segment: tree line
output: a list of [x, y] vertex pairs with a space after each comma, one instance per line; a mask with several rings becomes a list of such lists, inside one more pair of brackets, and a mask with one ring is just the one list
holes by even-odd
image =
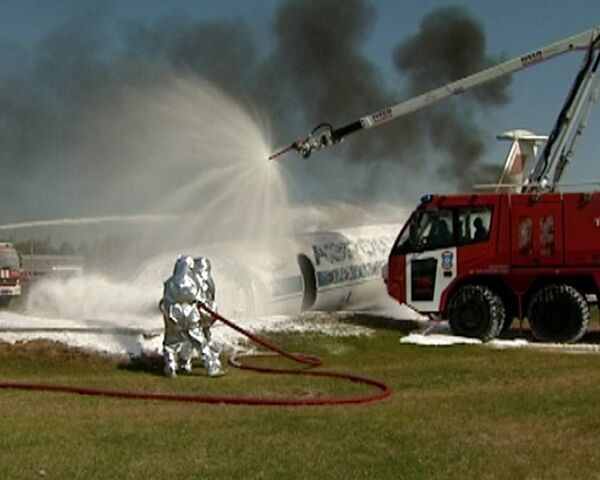
[[12, 243], [17, 251], [23, 256], [32, 255], [76, 255], [82, 257], [82, 263], [85, 269], [106, 272], [124, 272], [129, 265], [124, 264], [123, 259], [130, 257], [135, 250], [131, 239], [117, 235], [109, 235], [90, 241], [81, 241], [77, 243], [66, 240], [56, 243], [48, 236], [38, 238], [18, 239], [13, 236], [0, 238], [0, 241]]

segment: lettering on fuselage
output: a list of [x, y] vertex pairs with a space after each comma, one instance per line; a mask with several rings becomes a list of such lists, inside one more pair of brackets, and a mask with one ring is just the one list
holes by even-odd
[[385, 263], [384, 259], [379, 261], [369, 262], [357, 265], [342, 266], [329, 270], [324, 270], [317, 272], [317, 285], [319, 288], [332, 286], [340, 284], [350, 283], [376, 277], [381, 277], [381, 271]]
[[315, 260], [315, 265], [318, 269], [324, 262], [334, 265], [339, 263], [359, 261], [361, 259], [369, 260], [375, 258], [387, 257], [394, 239], [393, 237], [385, 236], [374, 238], [360, 238], [357, 240], [337, 241], [324, 244], [314, 245], [312, 247]]
[[394, 237], [388, 236], [382, 236], [374, 238], [360, 238], [353, 240], [334, 241], [322, 244], [313, 244], [312, 248], [314, 255], [317, 279], [317, 286], [320, 288], [356, 282], [372, 278], [380, 278], [382, 269], [386, 262]]

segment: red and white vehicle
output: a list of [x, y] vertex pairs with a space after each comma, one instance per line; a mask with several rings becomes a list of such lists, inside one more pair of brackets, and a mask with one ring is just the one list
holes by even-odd
[[7, 306], [12, 299], [21, 295], [22, 291], [22, 282], [24, 278], [24, 273], [22, 269], [21, 257], [12, 244], [7, 242], [0, 242], [0, 306]]
[[421, 312], [438, 314], [447, 319], [455, 334], [488, 340], [494, 337], [516, 317], [527, 317], [535, 338], [546, 341], [576, 341], [586, 332], [590, 315], [588, 302], [598, 299], [600, 285], [600, 192], [554, 193], [426, 195], [404, 227], [390, 254], [387, 275], [388, 293], [394, 298], [413, 307]]
[[496, 185], [496, 194], [426, 195], [405, 225], [390, 254], [386, 278], [388, 294], [424, 313], [432, 313], [447, 319], [454, 334], [490, 340], [517, 317], [527, 317], [534, 336], [541, 341], [575, 342], [587, 332], [590, 315], [589, 303], [597, 302], [600, 286], [600, 192], [558, 193], [557, 187], [567, 164], [572, 158], [585, 127], [598, 91], [596, 73], [600, 60], [600, 32], [594, 30], [581, 68], [542, 152], [524, 183], [520, 178], [529, 153], [535, 153], [537, 142], [544, 141], [543, 137], [521, 135], [530, 140], [528, 149], [516, 133], [502, 177], [510, 173], [513, 184]]
[[[582, 66], [552, 131], [548, 137], [535, 136], [526, 131], [510, 131], [502, 137], [512, 139], [513, 143], [499, 184], [491, 186], [493, 193], [476, 193], [457, 195], [426, 195], [403, 228], [391, 251], [384, 275], [389, 295], [421, 312], [448, 319], [452, 330], [457, 334], [489, 340], [495, 336], [516, 317], [527, 317], [536, 338], [547, 341], [573, 342], [579, 339], [587, 330], [590, 315], [589, 302], [597, 301], [600, 289], [600, 192], [557, 193], [564, 170], [573, 157], [599, 90], [596, 74], [600, 61], [600, 26], [525, 54], [367, 116], [337, 129], [322, 123], [307, 137], [272, 155], [273, 159], [290, 150], [296, 150], [306, 158], [314, 151], [340, 142], [345, 136], [362, 129], [372, 128], [450, 96], [570, 51], [585, 50]], [[543, 140], [545, 147], [524, 183], [523, 172]]]

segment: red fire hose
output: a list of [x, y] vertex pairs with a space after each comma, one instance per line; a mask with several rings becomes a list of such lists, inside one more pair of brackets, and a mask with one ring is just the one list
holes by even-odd
[[248, 365], [242, 363], [240, 358], [252, 356], [256, 357], [268, 355], [278, 354], [296, 362], [313, 367], [321, 366], [323, 362], [320, 358], [309, 355], [287, 352], [247, 331], [199, 302], [198, 306], [206, 311], [215, 318], [272, 352], [265, 354], [240, 354], [232, 356], [229, 361], [234, 366], [238, 368], [260, 372], [321, 377], [332, 377], [373, 386], [378, 390], [374, 393], [356, 396], [336, 397], [251, 397], [195, 395], [137, 392], [103, 389], [5, 381], [0, 381], [0, 388], [53, 392], [112, 397], [130, 399], [171, 401], [201, 403], [215, 403], [245, 405], [275, 405], [284, 406], [347, 404], [355, 404], [371, 402], [385, 398], [391, 394], [391, 389], [384, 383], [364, 377], [356, 375], [330, 371], [324, 371], [281, 369]]

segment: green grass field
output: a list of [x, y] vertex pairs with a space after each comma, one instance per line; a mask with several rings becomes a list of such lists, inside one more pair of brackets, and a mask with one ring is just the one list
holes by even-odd
[[[287, 334], [271, 337], [288, 349], [321, 355], [326, 363], [324, 368], [369, 376], [390, 383], [394, 394], [381, 402], [351, 406], [274, 407], [211, 405], [128, 400], [0, 389], [0, 479], [54, 478], [59, 479], [132, 479], [185, 478], [260, 479], [533, 478], [600, 478], [600, 356], [519, 350], [502, 351], [480, 346], [426, 348], [399, 344], [400, 331], [380, 328], [370, 337], [337, 338], [318, 335]], [[345, 395], [371, 391], [369, 387], [327, 379], [265, 375], [228, 368], [226, 377], [207, 379], [199, 368], [193, 375], [170, 380], [162, 377], [160, 364], [153, 360], [132, 364], [116, 359], [93, 356], [42, 342], [23, 345], [0, 344], [0, 379], [119, 389], [226, 395]]]

